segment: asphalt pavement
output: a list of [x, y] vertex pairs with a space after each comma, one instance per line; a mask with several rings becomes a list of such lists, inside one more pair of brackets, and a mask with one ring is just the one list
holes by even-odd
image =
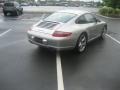
[[[42, 16], [46, 16], [49, 14], [32, 14], [28, 13], [30, 14], [25, 14], [21, 16], [17, 17], [9, 16], [11, 17], [4, 17], [1, 13], [0, 18], [0, 90], [119, 90], [120, 88], [120, 54], [120, 20], [112, 20], [100, 17], [99, 18], [107, 22], [108, 24], [108, 33], [106, 36], [104, 40], [100, 39], [96, 39], [96, 40], [88, 44], [86, 51], [84, 53], [78, 54], [73, 51], [62, 51], [58, 53], [56, 51], [48, 49], [43, 49], [38, 47], [38, 46], [30, 44], [27, 39], [27, 30], [29, 30], [31, 26], [42, 18]], [[112, 36], [111, 37], [107, 36], [108, 35]]]

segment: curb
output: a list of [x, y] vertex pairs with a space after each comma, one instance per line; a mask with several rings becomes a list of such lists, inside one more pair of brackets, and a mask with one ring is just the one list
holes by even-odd
[[120, 20], [120, 18], [115, 18], [104, 16], [99, 14], [95, 14], [98, 16], [109, 19]]

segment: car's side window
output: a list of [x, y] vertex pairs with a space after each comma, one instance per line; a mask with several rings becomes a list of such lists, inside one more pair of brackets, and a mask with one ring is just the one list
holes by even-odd
[[84, 15], [80, 16], [76, 21], [76, 24], [83, 24], [87, 23], [87, 21]]
[[96, 20], [94, 16], [90, 14], [86, 14], [84, 15], [88, 23], [92, 23], [97, 21]]

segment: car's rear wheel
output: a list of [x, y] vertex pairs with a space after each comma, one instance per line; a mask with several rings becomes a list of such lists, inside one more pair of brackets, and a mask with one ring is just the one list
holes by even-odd
[[87, 37], [85, 33], [82, 33], [79, 38], [77, 42], [76, 49], [76, 51], [80, 53], [85, 51], [87, 43]]

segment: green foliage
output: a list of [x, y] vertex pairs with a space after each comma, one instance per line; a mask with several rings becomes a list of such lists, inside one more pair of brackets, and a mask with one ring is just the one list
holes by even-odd
[[111, 8], [113, 7], [109, 7], [103, 6], [105, 7], [100, 8], [99, 13], [102, 15], [106, 16], [110, 16], [115, 17], [120, 16], [120, 9], [116, 8], [118, 9]]
[[99, 13], [103, 15], [106, 15], [107, 8], [105, 7], [99, 9]]
[[105, 16], [112, 15], [114, 13], [114, 9], [110, 7], [105, 7], [107, 6], [104, 7], [99, 10], [100, 14], [105, 15]]
[[115, 14], [120, 16], [120, 9], [117, 8], [115, 11]]
[[114, 8], [120, 8], [120, 0], [103, 0], [103, 4], [106, 6]]
[[13, 0], [18, 2], [20, 3], [27, 2], [35, 2], [35, 0]]

